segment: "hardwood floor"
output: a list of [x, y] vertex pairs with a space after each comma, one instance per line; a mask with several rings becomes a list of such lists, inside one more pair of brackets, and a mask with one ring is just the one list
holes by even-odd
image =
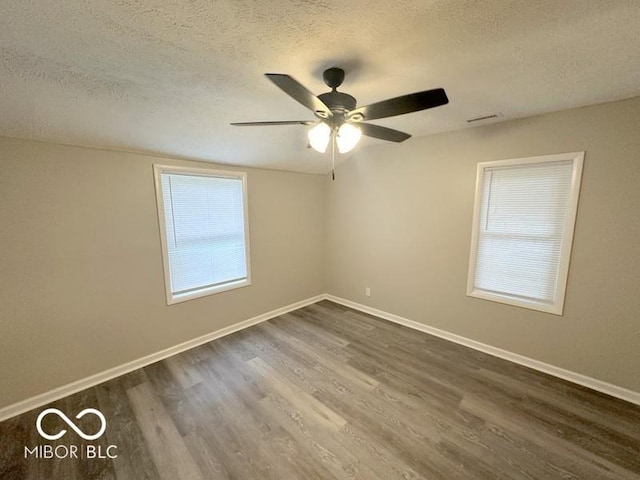
[[[68, 433], [55, 442], [42, 439], [36, 430], [36, 418], [44, 407], [0, 423], [0, 479], [115, 479], [122, 480], [161, 479], [367, 479], [493, 479], [640, 479], [640, 407], [513, 364], [325, 301], [304, 308], [196, 348], [48, 405], [61, 410], [71, 419], [84, 408], [98, 408], [108, 421], [105, 433], [98, 441], [84, 441], [55, 415], [46, 415], [42, 426], [51, 434], [67, 428]], [[25, 448], [46, 443], [61, 446], [93, 444], [105, 452], [109, 445], [117, 445], [117, 458], [25, 458]], [[94, 415], [75, 421], [83, 432], [96, 432], [101, 426]]]

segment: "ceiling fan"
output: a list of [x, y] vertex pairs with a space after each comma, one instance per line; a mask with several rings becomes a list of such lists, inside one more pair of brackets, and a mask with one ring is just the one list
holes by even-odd
[[368, 105], [356, 108], [356, 99], [350, 95], [336, 90], [344, 82], [345, 72], [342, 68], [333, 67], [323, 71], [323, 80], [332, 90], [316, 96], [288, 74], [265, 74], [273, 83], [298, 102], [313, 112], [318, 120], [304, 120], [230, 123], [235, 126], [314, 125], [308, 132], [311, 147], [320, 152], [325, 152], [329, 142], [333, 138], [333, 147], [337, 146], [340, 153], [345, 153], [354, 148], [362, 135], [394, 142], [403, 142], [412, 135], [393, 129], [364, 122], [364, 120], [375, 120], [414, 112], [447, 104], [448, 99], [444, 89], [440, 88], [404, 95]]

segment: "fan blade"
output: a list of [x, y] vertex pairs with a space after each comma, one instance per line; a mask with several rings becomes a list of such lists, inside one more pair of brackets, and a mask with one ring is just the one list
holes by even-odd
[[320, 118], [329, 118], [333, 116], [330, 110], [321, 100], [293, 78], [285, 74], [273, 74], [267, 73], [266, 75], [273, 83], [298, 102], [312, 111]]
[[388, 141], [397, 142], [403, 142], [412, 136], [404, 132], [403, 132], [378, 125], [365, 123], [358, 123], [356, 124], [361, 130], [362, 134], [372, 137]]
[[287, 125], [312, 125], [316, 123], [315, 121], [269, 121], [265, 122], [238, 122], [230, 123], [230, 125], [237, 126], [264, 126]]
[[443, 105], [448, 103], [448, 98], [443, 88], [429, 90], [393, 98], [358, 108], [349, 112], [349, 118], [361, 115], [367, 120], [372, 120], [410, 113]]

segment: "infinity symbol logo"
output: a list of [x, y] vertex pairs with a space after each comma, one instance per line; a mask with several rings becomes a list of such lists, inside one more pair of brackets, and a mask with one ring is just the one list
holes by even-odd
[[48, 408], [41, 412], [37, 418], [36, 425], [39, 434], [44, 438], [50, 440], [57, 440], [66, 434], [67, 430], [63, 429], [58, 433], [54, 435], [50, 435], [42, 430], [42, 421], [45, 416], [49, 414], [55, 414], [58, 416], [81, 437], [86, 440], [94, 440], [102, 436], [106, 428], [106, 420], [103, 414], [99, 411], [92, 408], [88, 408], [81, 411], [75, 418], [80, 419], [84, 416], [89, 413], [96, 415], [101, 421], [101, 427], [97, 433], [93, 435], [87, 435], [76, 426], [64, 413], [57, 409], [53, 408]]

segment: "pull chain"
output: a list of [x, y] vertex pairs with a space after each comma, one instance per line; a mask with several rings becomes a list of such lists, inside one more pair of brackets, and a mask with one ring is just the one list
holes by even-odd
[[336, 136], [336, 129], [333, 129], [332, 134], [332, 180], [335, 181], [335, 156]]

